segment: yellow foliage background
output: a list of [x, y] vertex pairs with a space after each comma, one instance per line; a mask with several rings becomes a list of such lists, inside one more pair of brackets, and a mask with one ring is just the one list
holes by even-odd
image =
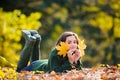
[[41, 28], [41, 24], [39, 20], [41, 18], [42, 14], [38, 12], [31, 13], [29, 16], [27, 16], [24, 14], [22, 14], [20, 10], [15, 10], [12, 12], [6, 12], [2, 10], [4, 9], [0, 8], [0, 56], [2, 56], [7, 59], [10, 63], [15, 64], [16, 64], [19, 58], [19, 53], [21, 52], [22, 46], [20, 42], [22, 36], [21, 34], [21, 30], [26, 29], [26, 30], [29, 29], [29, 30], [32, 29], [37, 30], [40, 26]]

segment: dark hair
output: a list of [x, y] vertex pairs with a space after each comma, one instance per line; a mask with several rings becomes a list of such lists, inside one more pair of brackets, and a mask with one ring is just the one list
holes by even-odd
[[73, 32], [69, 31], [65, 31], [67, 32], [62, 33], [58, 39], [58, 40], [56, 44], [57, 45], [59, 45], [60, 42], [65, 42], [67, 37], [70, 36], [75, 36], [75, 37], [77, 41], [77, 45], [79, 43], [79, 39], [77, 34]]

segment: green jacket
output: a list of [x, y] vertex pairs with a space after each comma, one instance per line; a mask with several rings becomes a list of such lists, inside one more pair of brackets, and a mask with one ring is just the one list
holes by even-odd
[[[32, 71], [41, 70], [42, 71], [49, 72], [53, 71], [58, 72], [62, 72], [67, 70], [71, 70], [72, 68], [67, 57], [63, 58], [58, 55], [57, 54], [58, 51], [55, 49], [50, 53], [50, 55], [48, 59], [40, 60], [35, 61], [33, 66], [32, 67]], [[78, 69], [82, 69], [82, 63], [79, 61], [78, 61], [75, 67]]]

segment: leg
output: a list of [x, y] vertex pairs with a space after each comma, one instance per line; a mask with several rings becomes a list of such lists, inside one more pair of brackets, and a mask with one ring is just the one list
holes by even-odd
[[33, 51], [31, 55], [31, 63], [34, 61], [39, 60], [41, 56], [40, 53], [40, 47], [41, 37], [36, 30], [32, 30], [28, 31], [30, 32], [32, 36], [36, 37], [36, 41], [34, 45]]
[[20, 59], [17, 66], [17, 70], [16, 71], [20, 72], [20, 70], [27, 66], [29, 60], [32, 52], [33, 51], [33, 47], [36, 40], [36, 38], [29, 33], [31, 32], [24, 30], [22, 30], [22, 34], [25, 39], [26, 43], [25, 41], [25, 45], [21, 53]]

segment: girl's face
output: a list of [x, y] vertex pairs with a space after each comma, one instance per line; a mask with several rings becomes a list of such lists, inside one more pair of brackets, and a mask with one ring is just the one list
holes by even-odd
[[65, 39], [67, 40], [64, 42], [69, 44], [69, 48], [73, 50], [76, 49], [77, 49], [77, 41], [75, 37], [76, 36], [69, 36]]

